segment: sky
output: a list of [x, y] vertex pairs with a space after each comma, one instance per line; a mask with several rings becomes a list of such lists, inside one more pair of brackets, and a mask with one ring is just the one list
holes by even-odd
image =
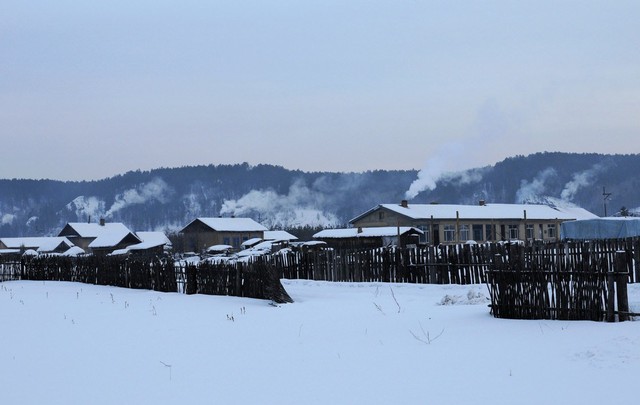
[[380, 169], [421, 169], [435, 165], [447, 172], [492, 164], [510, 156], [546, 151], [616, 153], [639, 153], [640, 108], [640, 1], [359, 1], [121, 1], [98, 2], [6, 0], [0, 3], [0, 150], [0, 178], [100, 179], [133, 170], [206, 164], [265, 163], [309, 171], [360, 171]]

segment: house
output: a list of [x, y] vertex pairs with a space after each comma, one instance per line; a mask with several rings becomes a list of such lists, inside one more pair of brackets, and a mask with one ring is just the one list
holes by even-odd
[[53, 253], [63, 253], [75, 245], [66, 237], [11, 237], [9, 238], [0, 238], [0, 250], [5, 251], [23, 252], [27, 250], [33, 250], [40, 254]]
[[565, 240], [588, 240], [611, 239], [620, 239], [640, 236], [640, 218], [636, 217], [608, 217], [602, 218], [587, 219], [563, 222], [561, 226], [561, 237]]
[[327, 229], [319, 232], [313, 235], [314, 239], [324, 242], [330, 247], [337, 249], [372, 248], [393, 245], [405, 246], [409, 244], [417, 244], [423, 232], [415, 227], [404, 227], [387, 226], [385, 227], [353, 228]]
[[463, 243], [468, 241], [485, 242], [508, 240], [539, 240], [552, 241], [557, 240], [561, 223], [571, 220], [597, 218], [597, 216], [581, 208], [564, 208], [530, 204], [492, 204], [481, 201], [476, 205], [432, 204], [410, 204], [405, 199], [399, 204], [381, 204], [352, 219], [350, 223], [357, 228], [382, 227], [387, 226], [414, 227], [423, 231], [420, 243], [434, 245]]
[[172, 244], [164, 232], [141, 231], [136, 233], [136, 235], [142, 242], [119, 249], [113, 251], [110, 255], [120, 255], [131, 254], [139, 256], [160, 256], [171, 250]]
[[102, 218], [99, 223], [67, 223], [60, 232], [58, 236], [65, 236], [78, 247], [96, 254], [108, 254], [118, 249], [122, 249], [142, 242], [139, 238], [122, 223], [108, 223]]
[[249, 239], [256, 238], [264, 239], [264, 233], [268, 229], [251, 218], [222, 217], [218, 218], [197, 218], [184, 227], [180, 232], [184, 235], [185, 243], [185, 250], [192, 250], [198, 252], [204, 251], [209, 247], [215, 245], [230, 245], [237, 250], [241, 248], [241, 244]]
[[295, 236], [285, 231], [281, 230], [273, 230], [271, 231], [265, 231], [264, 234], [264, 240], [268, 241], [271, 240], [289, 241], [290, 242], [298, 240], [299, 239]]

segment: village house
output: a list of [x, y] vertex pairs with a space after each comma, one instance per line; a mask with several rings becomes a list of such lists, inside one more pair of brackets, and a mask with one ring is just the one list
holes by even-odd
[[41, 254], [56, 253], [64, 253], [75, 245], [70, 240], [65, 237], [10, 237], [8, 238], [0, 238], [0, 253], [22, 253], [27, 250], [33, 250]]
[[313, 235], [314, 240], [325, 242], [327, 246], [337, 249], [363, 249], [380, 247], [392, 245], [405, 246], [412, 244], [418, 244], [423, 232], [417, 228], [411, 227], [405, 227], [388, 226], [382, 227], [327, 229], [319, 232]]
[[156, 231], [140, 231], [135, 234], [141, 241], [140, 243], [134, 244], [121, 249], [114, 250], [110, 255], [123, 255], [146, 256], [161, 256], [170, 252], [172, 248], [172, 244], [164, 232]]
[[67, 223], [58, 236], [65, 236], [77, 246], [88, 252], [96, 254], [108, 254], [118, 249], [122, 249], [134, 244], [138, 244], [142, 242], [139, 238], [122, 223], [108, 223], [102, 218], [99, 223]]
[[256, 238], [264, 239], [264, 233], [268, 229], [251, 218], [220, 217], [218, 218], [197, 218], [184, 227], [180, 232], [184, 235], [185, 250], [190, 250], [196, 252], [200, 252], [205, 251], [208, 247], [216, 245], [227, 245], [231, 246], [236, 250], [241, 249], [241, 244], [249, 239]]
[[432, 245], [465, 243], [469, 241], [482, 242], [489, 242], [509, 240], [535, 240], [554, 241], [559, 238], [560, 224], [566, 221], [580, 219], [597, 218], [597, 216], [581, 208], [563, 208], [532, 204], [491, 204], [480, 201], [478, 205], [426, 204], [410, 204], [405, 199], [399, 204], [381, 204], [352, 219], [350, 223], [356, 228], [382, 227], [387, 226], [414, 227], [423, 231], [419, 243]]

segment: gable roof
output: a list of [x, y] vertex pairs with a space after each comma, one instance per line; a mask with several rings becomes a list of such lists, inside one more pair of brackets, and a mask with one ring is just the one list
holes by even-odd
[[134, 234], [122, 223], [111, 222], [103, 224], [93, 223], [68, 223], [58, 235], [63, 236], [87, 238], [95, 238], [88, 246], [91, 248], [106, 248], [115, 246], [126, 240], [132, 243], [139, 243], [142, 241]]
[[285, 231], [281, 230], [274, 230], [272, 231], [265, 231], [264, 234], [264, 240], [284, 240], [291, 241], [299, 239], [295, 236]]
[[262, 232], [267, 231], [267, 228], [250, 218], [239, 218], [234, 217], [216, 218], [201, 217], [195, 219], [183, 228], [180, 232], [182, 232], [194, 223], [199, 222], [212, 229], [219, 232]]
[[10, 238], [0, 238], [0, 242], [2, 242], [7, 249], [19, 249], [23, 247], [25, 248], [37, 250], [39, 252], [52, 252], [58, 249], [62, 245], [67, 249], [75, 245], [70, 240], [65, 237], [12, 237]]
[[427, 219], [454, 219], [458, 217], [462, 219], [481, 219], [485, 220], [496, 219], [523, 219], [526, 210], [527, 219], [536, 220], [547, 220], [551, 219], [568, 220], [597, 218], [597, 216], [584, 209], [577, 207], [566, 208], [535, 204], [495, 204], [473, 205], [439, 204], [409, 204], [405, 206], [397, 204], [380, 204], [355, 218], [350, 221], [352, 223], [380, 209], [389, 210], [414, 220]]
[[323, 230], [313, 235], [314, 238], [321, 239], [333, 239], [356, 238], [379, 237], [390, 237], [397, 236], [399, 232], [402, 236], [407, 233], [422, 234], [424, 233], [420, 230], [413, 227], [369, 227], [365, 228], [352, 228], [330, 229]]

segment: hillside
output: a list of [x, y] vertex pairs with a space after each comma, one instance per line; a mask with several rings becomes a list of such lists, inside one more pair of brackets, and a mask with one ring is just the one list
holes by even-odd
[[[603, 187], [612, 194], [607, 203], [609, 215], [617, 212], [623, 206], [633, 210], [640, 205], [640, 155], [622, 155], [540, 153], [532, 155], [511, 157], [490, 166], [453, 173], [439, 174], [433, 181], [436, 187], [431, 189], [423, 185], [423, 173], [415, 170], [395, 171], [371, 171], [359, 173], [305, 172], [269, 165], [216, 165], [136, 171], [98, 181], [76, 182], [17, 179], [0, 180], [0, 236], [50, 235], [57, 233], [67, 221], [97, 221], [101, 216], [110, 221], [122, 221], [134, 230], [177, 230], [197, 216], [250, 216], [270, 228], [315, 227], [341, 226], [360, 213], [380, 203], [399, 202], [410, 194], [412, 202], [475, 203], [481, 199], [491, 202], [542, 202], [579, 205], [599, 215], [603, 214]], [[414, 192], [407, 194], [411, 186]]]

